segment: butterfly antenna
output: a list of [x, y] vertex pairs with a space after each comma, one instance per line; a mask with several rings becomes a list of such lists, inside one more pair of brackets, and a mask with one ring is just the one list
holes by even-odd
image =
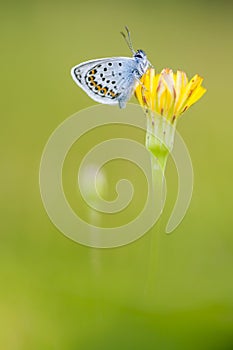
[[121, 33], [125, 40], [129, 48], [134, 55], [135, 53], [135, 49], [134, 51], [131, 39], [130, 32], [127, 26], [125, 26], [126, 31], [127, 33], [127, 37], [126, 34], [123, 32], [121, 32]]

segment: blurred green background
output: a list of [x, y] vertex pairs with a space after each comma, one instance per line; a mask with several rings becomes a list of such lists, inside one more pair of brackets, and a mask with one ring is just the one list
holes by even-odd
[[[231, 1], [114, 1], [12, 1], [1, 3], [0, 39], [1, 54], [1, 215], [0, 274], [1, 278], [0, 297], [0, 348], [5, 350], [50, 349], [149, 349], [169, 350], [198, 349], [233, 350], [233, 262], [232, 177], [231, 134], [233, 125], [232, 114], [232, 63], [233, 7]], [[173, 206], [177, 190], [177, 176], [173, 163], [169, 162], [167, 170], [168, 196], [165, 210], [160, 223], [151, 232], [132, 244], [117, 249], [97, 250], [82, 246], [66, 238], [51, 223], [41, 203], [38, 180], [40, 158], [47, 139], [58, 125], [75, 112], [94, 104], [73, 82], [69, 72], [71, 67], [87, 59], [121, 55], [130, 57], [130, 52], [119, 34], [126, 23], [131, 30], [135, 48], [143, 48], [158, 71], [165, 67], [185, 70], [189, 77], [197, 73], [203, 76], [207, 94], [186, 113], [177, 126], [187, 145], [193, 162], [195, 177], [194, 191], [191, 205], [184, 220], [172, 235], [165, 236], [164, 228]], [[136, 176], [134, 167], [116, 163], [109, 166], [108, 175], [111, 180], [109, 198], [114, 197], [114, 182], [117, 177], [135, 177], [140, 194], [141, 173]], [[74, 179], [71, 158], [67, 162], [65, 177], [67, 192], [75, 204], [75, 193], [69, 186], [69, 178]], [[150, 234], [156, 235], [157, 246], [154, 252], [154, 267], [149, 266]], [[149, 298], [146, 291], [148, 273], [154, 282], [153, 296]], [[91, 140], [87, 138], [72, 150], [78, 154], [85, 149]], [[102, 135], [120, 137], [122, 130], [114, 129]], [[93, 144], [99, 139], [101, 130], [90, 136]], [[136, 132], [128, 137], [143, 141], [143, 135]], [[140, 204], [140, 195], [134, 205]]]

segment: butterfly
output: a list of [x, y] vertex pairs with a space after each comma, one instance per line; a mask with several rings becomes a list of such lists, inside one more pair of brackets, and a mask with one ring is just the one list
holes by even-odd
[[133, 58], [127, 57], [119, 57], [105, 58], [86, 61], [75, 66], [71, 70], [71, 75], [76, 84], [84, 90], [94, 101], [105, 104], [113, 105], [118, 104], [120, 108], [125, 108], [127, 102], [133, 93], [142, 76], [146, 71], [150, 63], [147, 58], [146, 53], [142, 50], [134, 51], [131, 40], [129, 29], [125, 27], [127, 33], [127, 37], [122, 31], [121, 33], [126, 41], [127, 44], [133, 54]]

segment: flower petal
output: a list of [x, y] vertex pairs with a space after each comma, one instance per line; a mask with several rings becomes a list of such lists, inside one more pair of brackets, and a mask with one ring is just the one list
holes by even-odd
[[175, 76], [175, 87], [176, 95], [174, 107], [174, 111], [173, 113], [175, 117], [177, 114], [178, 107], [180, 106], [181, 100], [183, 93], [188, 81], [187, 77], [185, 73], [186, 72], [180, 71], [178, 70], [176, 75]]
[[204, 95], [207, 90], [204, 87], [200, 86], [198, 88], [194, 90], [192, 94], [188, 99], [182, 111], [182, 113], [185, 111], [192, 105], [197, 101]]
[[203, 78], [196, 74], [188, 83], [184, 89], [180, 99], [180, 102], [177, 107], [177, 115], [179, 115], [184, 112], [184, 107], [192, 94], [197, 88], [199, 88], [203, 80]]
[[145, 108], [164, 116], [172, 123], [174, 123], [175, 119], [199, 99], [206, 92], [205, 88], [201, 86], [203, 78], [196, 74], [189, 82], [185, 72], [178, 70], [176, 74], [169, 68], [164, 68], [160, 74], [155, 74], [155, 70], [150, 67], [141, 79], [141, 83], [136, 87], [135, 94], [140, 104]]

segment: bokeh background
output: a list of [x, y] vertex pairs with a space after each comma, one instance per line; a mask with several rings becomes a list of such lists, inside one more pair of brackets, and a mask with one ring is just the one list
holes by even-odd
[[[41, 1], [12, 0], [1, 4], [0, 18], [1, 74], [1, 196], [0, 293], [0, 348], [5, 350], [96, 349], [157, 349], [161, 350], [206, 349], [233, 350], [233, 284], [232, 155], [232, 63], [233, 7], [231, 1], [123, 1]], [[185, 70], [189, 77], [197, 73], [203, 76], [207, 94], [183, 116], [177, 127], [188, 147], [194, 165], [195, 181], [192, 202], [185, 219], [171, 236], [164, 235], [164, 228], [173, 206], [177, 191], [177, 176], [173, 163], [169, 162], [167, 170], [168, 196], [165, 210], [159, 224], [151, 232], [132, 244], [117, 249], [97, 250], [82, 246], [63, 236], [51, 223], [44, 209], [40, 198], [38, 177], [40, 160], [46, 141], [57, 126], [74, 112], [95, 104], [72, 81], [69, 71], [72, 66], [88, 59], [121, 55], [130, 56], [130, 52], [119, 34], [126, 23], [131, 30], [135, 48], [143, 48], [158, 71], [165, 67]], [[72, 149], [73, 156], [68, 157], [64, 172], [67, 195], [76, 207], [80, 206], [75, 188], [73, 162], [77, 170], [77, 163], [90, 145], [105, 137], [118, 137], [123, 135], [143, 141], [144, 135], [135, 131], [108, 128], [90, 134]], [[136, 184], [135, 209], [143, 197], [141, 173], [119, 160], [108, 166], [109, 189], [108, 198], [114, 198], [116, 178], [131, 177]], [[151, 233], [156, 237], [156, 247], [152, 253], [153, 259], [149, 259]], [[148, 296], [147, 289], [148, 274], [154, 283], [152, 295]], [[87, 210], [83, 208], [80, 213], [85, 217]]]

